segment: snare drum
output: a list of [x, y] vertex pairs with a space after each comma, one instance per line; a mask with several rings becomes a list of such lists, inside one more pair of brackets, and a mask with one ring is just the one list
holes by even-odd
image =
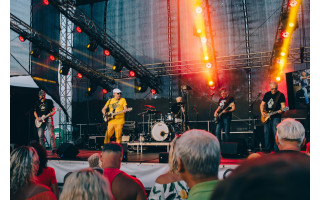
[[168, 138], [169, 131], [168, 126], [163, 122], [159, 122], [153, 125], [155, 126], [152, 127], [151, 134], [152, 138], [157, 141], [162, 141], [166, 140], [167, 136]]
[[172, 113], [167, 113], [165, 116], [165, 121], [168, 122], [173, 122], [173, 119], [174, 117]]

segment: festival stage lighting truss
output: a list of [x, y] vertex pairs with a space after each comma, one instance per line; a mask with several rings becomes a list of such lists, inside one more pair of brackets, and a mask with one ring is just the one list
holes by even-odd
[[94, 38], [97, 42], [103, 49], [107, 49], [110, 53], [116, 60], [120, 60], [125, 67], [129, 70], [132, 70], [136, 72], [136, 78], [142, 78], [146, 80], [149, 87], [154, 88], [161, 91], [161, 80], [148, 70], [130, 54], [112, 38], [83, 12], [78, 8], [76, 6], [74, 1], [68, 0], [61, 1], [57, 0], [49, 0], [51, 6], [53, 6], [74, 23], [75, 25], [80, 27], [84, 33], [86, 33], [90, 38]]
[[111, 90], [114, 88], [110, 85], [116, 84], [113, 78], [105, 75], [89, 67], [89, 65], [78, 59], [70, 53], [60, 46], [58, 42], [50, 40], [44, 37], [35, 31], [25, 23], [18, 18], [12, 14], [10, 14], [10, 29], [14, 31], [19, 34], [25, 34], [26, 38], [27, 39], [38, 47], [46, 51], [61, 61], [64, 65], [69, 66], [88, 78], [88, 79], [93, 80], [99, 85], [104, 88]]
[[[218, 71], [246, 69], [253, 68], [257, 68], [270, 67], [270, 59], [273, 51], [268, 51], [266, 52], [250, 53], [249, 59], [247, 54], [243, 54], [230, 56], [226, 56], [216, 57], [217, 67], [218, 65]], [[189, 60], [185, 61], [180, 61], [159, 63], [149, 64], [143, 66], [156, 76], [173, 76], [186, 74], [190, 74], [205, 73], [206, 71], [205, 63], [200, 60]], [[289, 55], [287, 64], [298, 64], [302, 63], [301, 59], [303, 59], [303, 62], [308, 63], [310, 62], [310, 47], [302, 47], [303, 51], [299, 48], [289, 49]], [[112, 75], [116, 79], [126, 79], [133, 78], [129, 76], [129, 70], [122, 70], [121, 73], [109, 72], [111, 71], [106, 72], [106, 75]], [[98, 71], [103, 71], [106, 69], [98, 69]], [[300, 55], [303, 54], [303, 56]]]

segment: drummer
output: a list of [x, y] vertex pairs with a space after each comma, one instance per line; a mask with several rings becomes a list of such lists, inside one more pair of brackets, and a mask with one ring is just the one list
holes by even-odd
[[183, 101], [182, 100], [182, 96], [181, 98], [180, 96], [176, 98], [176, 103], [174, 103], [171, 107], [171, 112], [174, 116], [176, 118], [181, 118], [179, 119], [184, 118], [181, 116], [185, 114], [185, 110]]

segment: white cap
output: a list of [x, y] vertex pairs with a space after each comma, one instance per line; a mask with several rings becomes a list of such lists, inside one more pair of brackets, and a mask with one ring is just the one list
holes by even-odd
[[121, 90], [117, 88], [113, 90], [113, 93], [121, 93]]

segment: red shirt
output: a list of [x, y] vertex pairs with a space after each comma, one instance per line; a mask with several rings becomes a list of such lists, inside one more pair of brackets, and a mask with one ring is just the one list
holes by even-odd
[[56, 175], [55, 174], [55, 170], [53, 168], [49, 167], [45, 168], [44, 167], [42, 172], [38, 177], [37, 175], [38, 180], [35, 182], [48, 186], [50, 189], [52, 184], [57, 183]]

